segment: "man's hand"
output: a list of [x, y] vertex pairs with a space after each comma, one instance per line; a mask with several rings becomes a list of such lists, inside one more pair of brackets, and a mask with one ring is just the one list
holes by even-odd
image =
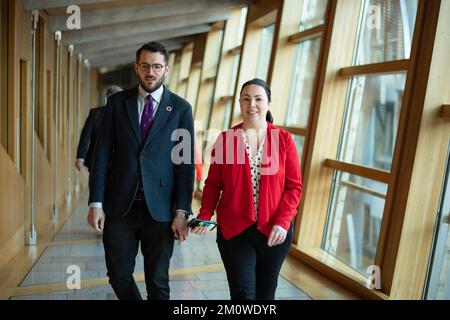
[[269, 238], [267, 243], [269, 247], [270, 247], [282, 244], [285, 241], [287, 233], [287, 230], [278, 225], [274, 225], [272, 228]]
[[177, 211], [171, 227], [174, 234], [175, 239], [178, 239], [179, 244], [180, 244], [185, 240], [187, 239], [188, 233], [187, 220], [185, 217], [183, 212], [179, 211]]
[[104, 224], [105, 220], [105, 216], [104, 212], [102, 208], [90, 208], [87, 219], [89, 224], [90, 225], [97, 231], [103, 231]]
[[77, 159], [75, 163], [75, 166], [78, 171], [81, 171], [82, 166], [83, 168], [84, 163], [84, 159]]

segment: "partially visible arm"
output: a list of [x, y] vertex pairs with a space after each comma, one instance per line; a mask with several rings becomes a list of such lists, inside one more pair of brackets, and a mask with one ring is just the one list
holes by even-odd
[[105, 216], [102, 206], [104, 195], [107, 171], [109, 166], [111, 151], [114, 145], [114, 131], [112, 113], [112, 106], [110, 105], [110, 100], [108, 100], [108, 109], [105, 110], [100, 124], [100, 128], [95, 145], [95, 152], [94, 163], [89, 178], [89, 189], [90, 193], [89, 198], [90, 207], [87, 219], [89, 224], [97, 231], [102, 231], [104, 226]]
[[92, 110], [89, 113], [88, 117], [86, 120], [80, 135], [80, 138], [77, 150], [77, 159], [86, 159], [86, 156], [94, 129], [94, 118]]
[[110, 162], [111, 152], [115, 143], [113, 112], [112, 99], [108, 99], [107, 106], [103, 114], [97, 139], [95, 146], [94, 153], [95, 155], [93, 164], [91, 166], [91, 171], [89, 179], [89, 188], [90, 194], [89, 199], [89, 203], [96, 202], [103, 203], [104, 199], [104, 194], [107, 174]]
[[82, 166], [83, 166], [85, 161], [84, 160], [83, 158], [79, 158], [81, 159], [77, 159], [75, 163], [75, 166], [78, 171], [81, 171]]

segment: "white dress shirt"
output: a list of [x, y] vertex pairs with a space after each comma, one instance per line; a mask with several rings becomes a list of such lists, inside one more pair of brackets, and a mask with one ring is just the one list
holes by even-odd
[[[138, 107], [139, 119], [139, 123], [140, 125], [142, 115], [145, 105], [145, 101], [146, 97], [150, 94], [146, 91], [139, 85], [138, 90]], [[161, 85], [158, 89], [151, 93], [151, 94], [153, 105], [153, 119], [154, 119], [164, 91], [164, 87]]]

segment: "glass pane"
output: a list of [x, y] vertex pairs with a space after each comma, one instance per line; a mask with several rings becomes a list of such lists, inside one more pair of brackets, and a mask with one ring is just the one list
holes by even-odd
[[174, 92], [176, 92], [177, 91], [179, 75], [180, 73], [180, 62], [176, 62], [174, 65], [172, 70], [170, 74], [171, 74], [171, 76], [169, 84], [169, 89]]
[[304, 0], [303, 5], [301, 10], [300, 31], [303, 31], [314, 27], [319, 25], [324, 24], [324, 18], [328, 2], [328, 0]]
[[386, 194], [387, 188], [386, 184], [367, 179], [347, 173], [341, 172], [336, 172], [337, 178], [333, 185], [333, 194], [328, 214], [328, 218], [325, 235], [322, 248], [329, 253], [358, 271], [365, 274], [368, 266], [373, 265], [376, 252], [381, 222], [383, 214], [385, 201], [384, 195]]
[[228, 100], [226, 103], [224, 113], [224, 117], [221, 130], [225, 130], [229, 128], [229, 124], [231, 116], [232, 100]]
[[359, 164], [385, 170], [390, 170], [395, 142], [397, 133], [398, 121], [403, 95], [404, 86], [406, 77], [404, 73], [378, 76], [366, 76], [356, 77], [352, 79], [350, 89], [345, 115], [345, 122], [344, 126], [343, 137], [339, 159], [347, 162]]
[[209, 119], [211, 111], [213, 99], [214, 88], [214, 84], [211, 84], [207, 86], [207, 91], [206, 95], [207, 103], [205, 107], [207, 108], [207, 112], [205, 114], [203, 122], [203, 128], [207, 128], [209, 124]]
[[362, 8], [362, 15], [360, 20], [359, 37], [357, 44], [357, 51], [355, 64], [358, 65], [405, 59], [409, 58], [417, 8], [418, 0], [366, 0]]
[[[214, 63], [215, 67], [214, 68], [216, 69], [219, 63], [221, 55], [221, 51], [224, 34], [224, 30], [223, 29], [218, 31], [218, 36], [214, 38], [216, 42], [215, 45], [216, 46], [214, 49], [215, 56]], [[214, 71], [214, 75], [215, 75], [217, 71]]]
[[201, 75], [201, 67], [195, 67], [191, 72], [189, 79], [188, 86], [187, 99], [191, 104], [193, 108], [193, 112], [195, 115], [195, 110], [198, 92], [199, 92], [200, 83]]
[[445, 300], [450, 300], [450, 144], [449, 146], [447, 157], [447, 167], [445, 176], [443, 180], [443, 185], [441, 193], [441, 198], [438, 216], [439, 220], [435, 234], [435, 238], [433, 246], [433, 253], [426, 288], [427, 286], [426, 299]]
[[242, 44], [245, 28], [246, 20], [247, 16], [248, 8], [246, 5], [243, 9], [242, 7], [241, 14], [239, 23], [238, 34], [236, 40], [237, 40], [236, 45], [240, 45]]
[[261, 42], [259, 51], [257, 68], [256, 73], [256, 77], [266, 81], [269, 67], [271, 51], [272, 51], [272, 47], [275, 28], [275, 24], [272, 24], [263, 28], [261, 38]]
[[236, 83], [238, 74], [239, 61], [240, 61], [241, 54], [239, 53], [240, 54], [235, 54], [233, 57], [233, 62], [231, 75], [230, 79], [230, 83], [228, 91], [228, 95], [232, 96], [234, 93]]
[[301, 42], [297, 47], [296, 57], [291, 84], [291, 92], [287, 109], [285, 122], [286, 126], [307, 127], [316, 74], [318, 58], [320, 50], [320, 45], [321, 37]]
[[300, 163], [300, 167], [301, 166], [303, 151], [304, 146], [305, 138], [304, 136], [294, 135], [294, 134], [292, 135], [296, 146]]

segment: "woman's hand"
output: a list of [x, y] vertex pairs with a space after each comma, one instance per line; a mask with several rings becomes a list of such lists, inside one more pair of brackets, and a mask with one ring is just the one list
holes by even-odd
[[208, 232], [208, 228], [206, 227], [200, 226], [198, 225], [194, 228], [190, 228], [190, 232], [193, 233], [194, 233], [198, 235], [204, 235]]
[[287, 233], [287, 230], [278, 225], [274, 225], [272, 228], [269, 238], [267, 243], [269, 247], [270, 247], [282, 244], [285, 241]]

